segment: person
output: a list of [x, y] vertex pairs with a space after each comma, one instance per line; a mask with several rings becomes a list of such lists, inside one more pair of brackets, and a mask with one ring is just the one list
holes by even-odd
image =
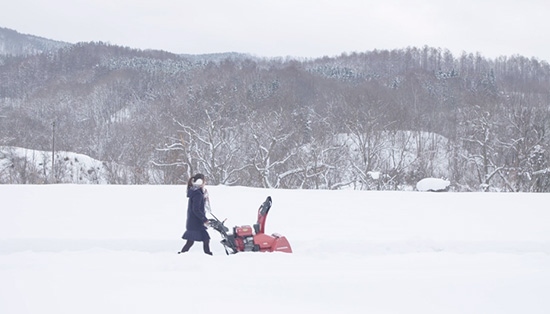
[[193, 246], [194, 242], [203, 242], [203, 249], [205, 254], [212, 255], [209, 245], [210, 239], [207, 229], [208, 220], [205, 215], [205, 209], [209, 207], [208, 193], [205, 188], [206, 180], [203, 174], [199, 173], [189, 179], [187, 187], [188, 207], [187, 213], [186, 230], [182, 237], [186, 242], [182, 249], [178, 254], [187, 252]]

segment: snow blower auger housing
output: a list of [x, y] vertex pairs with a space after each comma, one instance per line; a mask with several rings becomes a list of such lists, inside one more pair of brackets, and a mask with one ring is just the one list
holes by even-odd
[[222, 238], [222, 243], [227, 254], [234, 254], [238, 252], [281, 252], [292, 253], [291, 247], [286, 237], [280, 235], [275, 233], [271, 235], [265, 234], [265, 226], [266, 218], [272, 204], [272, 200], [269, 195], [258, 210], [258, 216], [257, 223], [252, 226], [246, 225], [233, 227], [233, 233], [228, 233], [229, 229], [224, 224], [225, 220], [221, 221], [214, 216], [215, 219], [209, 219], [210, 226], [221, 234]]

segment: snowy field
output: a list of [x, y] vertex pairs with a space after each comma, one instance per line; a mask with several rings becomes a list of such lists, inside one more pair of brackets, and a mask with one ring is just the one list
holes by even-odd
[[209, 187], [213, 212], [229, 226], [255, 223], [258, 208], [268, 195], [273, 196], [273, 205], [265, 227], [268, 233], [276, 232], [288, 237], [294, 253], [241, 253], [227, 257], [219, 241], [220, 236], [210, 229], [214, 256], [203, 255], [201, 245], [195, 245], [188, 254], [176, 255], [184, 242], [180, 237], [184, 230], [187, 199], [184, 186], [126, 186], [80, 185], [22, 186], [0, 185], [0, 313], [82, 314], [89, 313], [282, 313], [530, 313], [550, 313], [550, 194], [444, 193], [398, 192], [270, 190], [233, 187]]

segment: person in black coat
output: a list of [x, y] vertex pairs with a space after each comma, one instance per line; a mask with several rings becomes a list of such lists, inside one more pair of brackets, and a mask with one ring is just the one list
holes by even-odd
[[178, 254], [187, 252], [193, 245], [195, 241], [203, 242], [203, 249], [205, 254], [212, 255], [209, 245], [210, 237], [207, 231], [208, 220], [205, 215], [205, 209], [208, 205], [208, 195], [204, 187], [206, 182], [205, 178], [203, 174], [197, 174], [189, 179], [187, 188], [188, 206], [186, 228], [186, 230], [182, 237], [187, 241], [182, 249]]

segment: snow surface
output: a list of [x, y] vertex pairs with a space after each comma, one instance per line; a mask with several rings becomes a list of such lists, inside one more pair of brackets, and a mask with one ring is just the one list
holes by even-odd
[[254, 223], [258, 208], [268, 195], [273, 196], [273, 205], [266, 223], [266, 231], [280, 233], [288, 238], [295, 253], [241, 253], [226, 257], [216, 232], [210, 229], [214, 256], [203, 255], [199, 244], [186, 254], [175, 254], [184, 244], [180, 238], [185, 226], [186, 199], [184, 186], [47, 185], [43, 186], [3, 185], [0, 190], [0, 313], [164, 313], [423, 313], [550, 313], [550, 194], [376, 192], [360, 191], [272, 190], [221, 186], [209, 188], [213, 212], [229, 226]]

